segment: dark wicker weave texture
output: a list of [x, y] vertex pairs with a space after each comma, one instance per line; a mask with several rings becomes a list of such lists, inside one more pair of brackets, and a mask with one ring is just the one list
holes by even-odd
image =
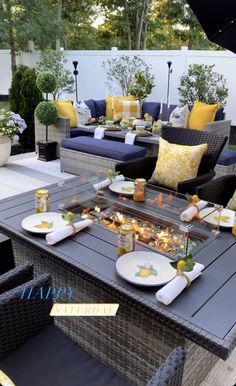
[[[53, 323], [53, 319], [49, 315], [52, 305], [52, 301], [50, 298], [46, 299], [40, 299], [40, 293], [39, 295], [40, 288], [44, 288], [45, 292], [51, 285], [51, 279], [49, 275], [42, 275], [42, 276], [32, 280], [22, 285], [2, 294], [0, 297], [0, 358], [3, 358], [48, 324]], [[32, 296], [28, 299], [24, 298], [23, 300], [20, 299], [24, 288], [26, 289], [26, 294], [28, 294], [31, 287], [34, 288]]]
[[233, 195], [236, 189], [236, 175], [227, 175], [218, 178], [199, 187], [198, 186], [197, 193], [199, 197], [199, 198], [225, 206], [226, 206], [230, 199]]
[[29, 263], [27, 263], [23, 265], [15, 268], [1, 275], [0, 276], [0, 294], [1, 294], [14, 288], [23, 284], [24, 283], [33, 279], [33, 264]]
[[[197, 178], [185, 181], [178, 184], [177, 191], [181, 193], [187, 193], [192, 194], [196, 193], [196, 188], [201, 185], [211, 180], [215, 174], [213, 171], [220, 154], [224, 147], [227, 141], [227, 137], [220, 136], [207, 132], [165, 126], [162, 130], [162, 138], [171, 143], [177, 143], [175, 144], [194, 146], [204, 143], [208, 143], [208, 148], [202, 159], [199, 169]], [[149, 181], [155, 168], [157, 157], [146, 157], [148, 158], [116, 164], [116, 170], [127, 177], [134, 179], [138, 177], [142, 177]]]
[[184, 369], [185, 357], [186, 355], [184, 349], [181, 347], [177, 347], [168, 357], [163, 365], [162, 364], [153, 378], [148, 382], [147, 386], [177, 386], [182, 384], [183, 370]]
[[[51, 284], [51, 279], [49, 275], [43, 275], [27, 283], [25, 286], [28, 292], [32, 286], [34, 289], [33, 295], [29, 300], [23, 301], [19, 301], [22, 291], [23, 285], [1, 295], [0, 300], [0, 358], [4, 357], [32, 336], [36, 335], [38, 331], [47, 326], [50, 322], [53, 323], [53, 318], [48, 317], [52, 305], [52, 301], [39, 299], [39, 294], [38, 289], [43, 288], [45, 292]], [[183, 373], [183, 369], [185, 361], [185, 352], [183, 348], [178, 347], [170, 354], [166, 360], [160, 367], [156, 373], [148, 383], [147, 386], [162, 386], [166, 385], [177, 386], [181, 386]], [[93, 385], [96, 386], [96, 378]]]

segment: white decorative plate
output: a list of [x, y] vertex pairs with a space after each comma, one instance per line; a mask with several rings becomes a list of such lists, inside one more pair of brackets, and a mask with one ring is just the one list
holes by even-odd
[[[219, 212], [218, 210], [213, 211], [213, 208], [205, 208], [201, 210], [199, 214], [202, 219], [207, 223], [214, 226], [218, 226]], [[235, 212], [231, 210], [227, 209], [223, 209], [221, 212], [221, 216], [220, 225], [222, 227], [228, 228], [232, 228], [234, 224]]]
[[110, 185], [109, 184], [109, 189], [114, 192], [119, 194], [128, 195], [133, 195], [134, 193], [134, 182], [130, 181], [117, 181], [119, 182], [115, 182]]
[[[68, 224], [68, 221], [63, 220], [62, 218], [62, 214], [54, 212], [47, 212], [43, 213], [39, 213], [31, 215], [27, 217], [23, 220], [21, 224], [22, 228], [30, 232], [40, 234], [46, 234], [60, 229], [64, 227]], [[44, 224], [46, 225], [41, 225]]]
[[172, 260], [158, 253], [150, 252], [138, 251], [134, 251], [119, 257], [116, 263], [116, 269], [118, 274], [124, 279], [131, 283], [143, 286], [159, 286], [165, 284], [174, 278], [176, 271], [170, 264]]

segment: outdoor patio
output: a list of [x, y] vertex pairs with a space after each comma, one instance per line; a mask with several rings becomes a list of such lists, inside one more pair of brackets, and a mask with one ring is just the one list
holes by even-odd
[[[38, 160], [34, 152], [22, 155], [15, 156], [11, 156], [6, 166], [1, 168], [0, 170], [1, 190], [1, 199], [12, 197], [21, 193], [26, 193], [31, 190], [35, 190], [45, 186], [71, 178], [73, 175], [66, 173], [61, 173], [59, 160], [53, 161], [49, 163], [45, 163]], [[219, 360], [212, 369], [206, 378], [201, 384], [201, 386], [232, 386], [236, 380], [236, 375], [235, 358], [236, 355], [235, 350], [226, 361]]]
[[0, 386], [236, 386], [236, 310], [235, 306], [236, 270], [236, 79], [235, 74], [236, 46], [234, 37], [236, 32], [235, 5], [231, 0], [226, 0], [223, 9], [218, 0], [201, 3], [196, 0], [138, 0], [115, 2], [91, 0], [87, 2], [56, 0], [28, 1], [2, 0], [0, 7], [0, 329]]

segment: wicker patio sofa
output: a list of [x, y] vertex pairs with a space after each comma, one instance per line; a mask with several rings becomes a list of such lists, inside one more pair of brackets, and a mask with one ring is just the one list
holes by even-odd
[[[129, 382], [105, 364], [100, 362], [78, 345], [55, 326], [53, 318], [49, 316], [52, 305], [52, 298], [39, 298], [39, 291], [43, 289], [45, 293], [52, 284], [50, 276], [45, 274], [0, 296], [0, 369], [18, 386], [63, 386], [67, 385], [74, 386], [130, 386]], [[185, 356], [185, 350], [179, 346], [169, 356], [164, 364], [160, 366], [157, 372], [147, 384], [147, 386], [162, 386], [166, 385], [181, 386]], [[23, 288], [28, 292], [33, 287], [33, 293], [30, 298], [19, 301]]]
[[[197, 187], [207, 182], [212, 180], [215, 175], [214, 169], [219, 156], [227, 141], [227, 137], [220, 136], [208, 132], [189, 129], [176, 128], [165, 126], [162, 130], [161, 137], [172, 143], [183, 145], [188, 145], [192, 146], [204, 143], [208, 143], [208, 148], [206, 152], [203, 156], [200, 164], [197, 177], [193, 179], [184, 181], [178, 184], [177, 189], [178, 193], [184, 193], [195, 194]], [[125, 176], [132, 179], [140, 177], [144, 178], [149, 181], [156, 165], [157, 157], [146, 157], [146, 158], [139, 160], [121, 163], [116, 166], [116, 171], [118, 171]]]
[[[92, 136], [83, 130], [83, 125], [75, 128], [70, 128], [69, 118], [60, 117], [57, 122], [49, 127], [49, 140], [56, 141], [58, 145], [57, 146], [57, 157], [60, 158], [60, 145], [62, 140], [66, 138], [72, 138], [80, 136]], [[218, 134], [219, 135], [223, 135], [229, 138], [231, 125], [231, 120], [225, 120], [225, 115], [222, 107], [217, 112], [216, 116], [215, 121], [210, 123], [206, 123], [205, 127], [205, 131]], [[91, 111], [92, 118], [97, 118], [100, 116], [106, 116], [106, 100], [93, 100], [91, 99], [84, 102], [87, 104]], [[149, 113], [156, 120], [158, 119], [160, 110], [160, 103], [154, 102], [144, 101], [142, 107], [142, 117], [145, 113]], [[36, 152], [37, 150], [37, 142], [45, 139], [45, 126], [40, 123], [35, 116], [35, 136]], [[162, 121], [168, 121], [167, 105], [163, 103]], [[170, 111], [173, 111], [175, 109], [176, 105], [170, 105]]]

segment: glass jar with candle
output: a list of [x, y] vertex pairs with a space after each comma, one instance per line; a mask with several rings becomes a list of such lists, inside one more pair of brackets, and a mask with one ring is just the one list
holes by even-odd
[[232, 233], [236, 238], [236, 211], [235, 213], [234, 224], [232, 228]]
[[127, 222], [125, 223], [120, 225], [118, 232], [118, 239], [117, 252], [118, 256], [120, 256], [126, 253], [132, 252], [134, 249], [134, 240], [135, 234], [133, 224], [129, 222]]
[[143, 178], [137, 178], [134, 183], [134, 189], [133, 200], [137, 202], [141, 202], [145, 201], [146, 193], [146, 180]]

